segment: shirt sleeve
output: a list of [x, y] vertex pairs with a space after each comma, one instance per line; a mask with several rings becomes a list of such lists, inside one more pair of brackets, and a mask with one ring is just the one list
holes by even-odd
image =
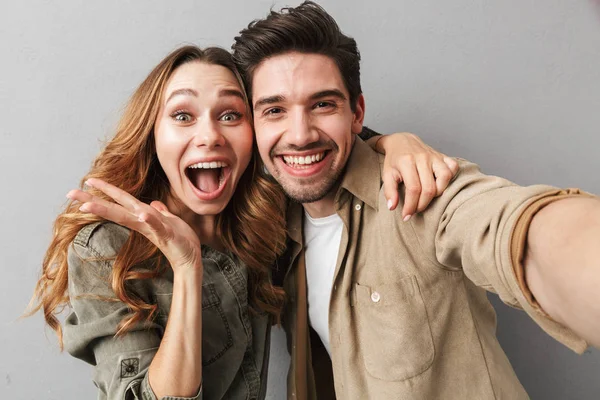
[[[94, 366], [93, 381], [101, 393], [100, 398], [114, 399], [157, 400], [148, 382], [148, 369], [160, 345], [163, 329], [159, 324], [152, 322], [138, 324], [122, 336], [115, 336], [121, 321], [129, 312], [128, 307], [114, 295], [110, 282], [110, 277], [112, 270], [112, 259], [127, 238], [127, 234], [122, 238], [100, 225], [90, 237], [83, 240], [78, 236], [69, 250], [68, 257], [69, 270], [68, 274], [71, 311], [64, 324], [64, 344], [67, 351], [72, 355]], [[196, 396], [188, 398], [166, 396], [163, 400], [203, 399], [201, 388]], [[133, 290], [133, 295], [143, 299], [145, 295], [139, 291]]]
[[431, 203], [430, 208], [411, 220], [422, 248], [435, 264], [443, 268], [453, 270], [462, 269], [466, 276], [477, 285], [498, 294], [504, 303], [522, 309], [551, 336], [576, 352], [581, 353], [587, 348], [587, 343], [570, 330], [550, 318], [535, 301], [525, 282], [522, 261], [529, 225], [536, 212], [545, 205], [567, 197], [587, 195], [576, 189], [563, 190], [544, 185], [522, 187], [502, 178], [481, 174], [478, 165], [459, 159], [460, 171], [443, 194]]

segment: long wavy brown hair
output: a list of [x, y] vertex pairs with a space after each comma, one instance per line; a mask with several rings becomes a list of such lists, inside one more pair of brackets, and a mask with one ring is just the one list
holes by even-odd
[[[227, 50], [214, 47], [203, 49], [193, 46], [184, 46], [174, 51], [161, 61], [135, 91], [126, 107], [115, 134], [94, 161], [90, 171], [81, 181], [80, 186], [89, 178], [99, 178], [120, 188], [143, 202], [158, 200], [165, 202], [170, 192], [168, 180], [157, 159], [154, 138], [154, 126], [167, 82], [177, 68], [186, 63], [197, 61], [226, 67], [234, 73], [243, 90], [242, 80]], [[285, 250], [285, 197], [279, 186], [266, 176], [255, 147], [250, 164], [242, 176], [231, 200], [217, 218], [217, 232], [226, 248], [239, 257], [248, 267], [250, 304], [278, 318], [284, 299], [284, 290], [271, 284], [270, 269], [276, 259]], [[70, 202], [54, 222], [52, 239], [43, 261], [41, 277], [37, 283], [28, 316], [42, 309], [47, 323], [56, 333], [62, 349], [62, 329], [57, 316], [69, 302], [67, 252], [76, 235], [84, 226], [103, 220], [97, 216], [79, 211], [80, 204]], [[110, 280], [116, 298], [130, 307], [131, 313], [121, 321], [117, 335], [123, 334], [136, 324], [153, 317], [158, 307], [131, 295], [126, 291], [126, 283], [131, 280], [153, 278], [164, 272], [160, 267], [162, 254], [151, 242], [133, 230], [127, 241], [115, 257]], [[158, 260], [150, 270], [140, 270], [133, 267], [151, 259]], [[114, 201], [98, 190], [90, 189], [93, 194], [108, 201]], [[249, 111], [248, 98], [245, 103]]]

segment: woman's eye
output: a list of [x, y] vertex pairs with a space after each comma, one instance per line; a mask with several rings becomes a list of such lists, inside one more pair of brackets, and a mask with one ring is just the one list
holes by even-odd
[[236, 121], [240, 119], [242, 115], [238, 112], [228, 112], [224, 114], [220, 117], [220, 119], [221, 121], [230, 122]]
[[171, 116], [173, 119], [179, 122], [191, 122], [193, 118], [192, 117], [189, 113], [181, 111], [174, 112]]

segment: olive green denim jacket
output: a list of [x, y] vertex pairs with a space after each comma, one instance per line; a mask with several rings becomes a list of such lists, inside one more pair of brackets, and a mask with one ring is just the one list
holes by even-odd
[[486, 290], [496, 292], [505, 303], [523, 309], [549, 334], [576, 352], [582, 353], [588, 345], [573, 333], [548, 317], [535, 301], [524, 283], [521, 259], [529, 223], [536, 211], [548, 202], [579, 194], [577, 190], [564, 191], [544, 185], [521, 187], [501, 178], [482, 174], [477, 165], [459, 159], [460, 170], [445, 192], [431, 203], [428, 209], [403, 223], [401, 212], [402, 205], [389, 212], [381, 185], [381, 168], [383, 158], [357, 139], [335, 198], [335, 209], [344, 224], [331, 295], [329, 314], [329, 337], [331, 349], [331, 362], [317, 336], [311, 333], [307, 312], [307, 294], [302, 233], [303, 210], [301, 204], [291, 204], [288, 215], [288, 228], [291, 241], [291, 267], [284, 280], [284, 287], [290, 299], [286, 306], [284, 325], [292, 358], [288, 379], [289, 399], [306, 400], [337, 398], [345, 400], [384, 399], [430, 400], [501, 399], [519, 400], [528, 399], [496, 337], [496, 315], [486, 295]]
[[[166, 272], [157, 279], [134, 281], [129, 288], [130, 292], [149, 303], [158, 305], [158, 315], [152, 322], [139, 325], [121, 337], [114, 337], [119, 323], [129, 312], [127, 306], [116, 298], [109, 282], [113, 262], [104, 260], [114, 257], [129, 237], [129, 230], [113, 223], [96, 223], [84, 227], [75, 238], [68, 254], [69, 272], [69, 292], [72, 311], [65, 322], [64, 343], [68, 352], [94, 366], [93, 380], [99, 391], [97, 399], [157, 399], [148, 383], [148, 368], [158, 348], [165, 329], [171, 304], [173, 275], [170, 267], [166, 265]], [[202, 296], [203, 334], [202, 352], [203, 384], [198, 394], [190, 399], [261, 399], [265, 396], [270, 336], [269, 316], [250, 314], [248, 306], [247, 270], [241, 262], [230, 254], [225, 254], [202, 245], [204, 273]], [[164, 400], [179, 400], [183, 398], [166, 396]], [[108, 301], [97, 298], [98, 296], [113, 299]]]

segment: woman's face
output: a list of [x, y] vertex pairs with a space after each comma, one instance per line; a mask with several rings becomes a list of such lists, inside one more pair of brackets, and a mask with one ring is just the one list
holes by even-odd
[[163, 96], [162, 103], [155, 124], [155, 142], [158, 159], [170, 183], [171, 195], [180, 201], [193, 212], [200, 215], [215, 215], [221, 212], [230, 200], [240, 179], [251, 158], [253, 141], [253, 133], [240, 87], [233, 73], [225, 67], [201, 62], [189, 62], [177, 68], [167, 83]]

